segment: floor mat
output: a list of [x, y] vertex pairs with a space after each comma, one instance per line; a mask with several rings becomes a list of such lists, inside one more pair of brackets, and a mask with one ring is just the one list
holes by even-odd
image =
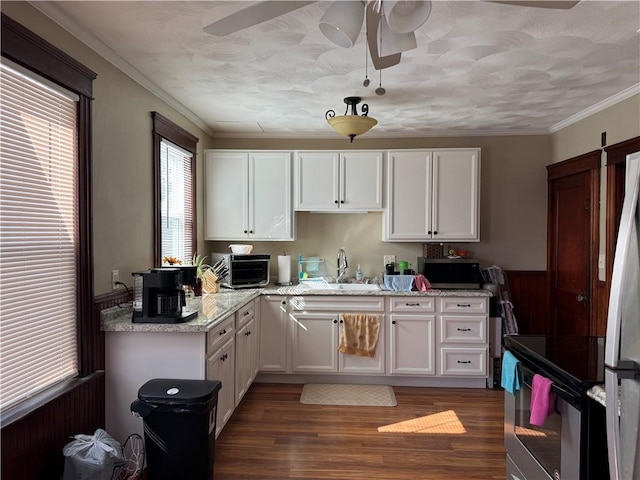
[[300, 399], [300, 403], [305, 404], [332, 405], [373, 406], [396, 406], [397, 403], [392, 386], [380, 385], [362, 385], [340, 384], [305, 384]]

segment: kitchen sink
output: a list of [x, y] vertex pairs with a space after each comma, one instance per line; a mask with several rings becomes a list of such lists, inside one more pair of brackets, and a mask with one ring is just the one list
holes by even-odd
[[330, 289], [334, 290], [363, 291], [380, 291], [381, 289], [378, 284], [367, 284], [345, 283], [327, 283], [322, 286], [322, 288]]

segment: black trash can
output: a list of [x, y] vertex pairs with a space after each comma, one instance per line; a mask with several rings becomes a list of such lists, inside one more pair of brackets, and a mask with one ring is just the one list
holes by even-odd
[[214, 467], [216, 416], [218, 394], [222, 382], [205, 380], [169, 379], [151, 379], [138, 390], [138, 399], [131, 404], [131, 412], [143, 418], [148, 480], [212, 480]]

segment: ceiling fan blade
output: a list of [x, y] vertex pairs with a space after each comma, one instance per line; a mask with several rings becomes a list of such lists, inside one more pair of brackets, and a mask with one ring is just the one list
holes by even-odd
[[575, 1], [551, 0], [534, 0], [530, 1], [526, 0], [520, 1], [515, 0], [513, 1], [487, 0], [493, 3], [497, 3], [518, 6], [523, 6], [540, 8], [559, 9], [569, 9], [573, 7], [578, 4], [580, 0]]
[[401, 53], [394, 54], [381, 57], [380, 55], [378, 43], [378, 28], [381, 20], [381, 16], [379, 12], [376, 12], [375, 6], [375, 2], [369, 2], [367, 6], [366, 17], [366, 23], [367, 41], [372, 62], [375, 69], [380, 70], [396, 65], [400, 62], [401, 57]]
[[316, 1], [286, 1], [264, 1], [253, 4], [221, 19], [214, 22], [203, 28], [206, 33], [218, 36], [224, 36], [264, 22], [285, 14], [308, 5]]

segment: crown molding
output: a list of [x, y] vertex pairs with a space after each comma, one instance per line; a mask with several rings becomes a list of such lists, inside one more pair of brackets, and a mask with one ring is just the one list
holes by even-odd
[[27, 2], [60, 26], [137, 83], [188, 119], [212, 137], [216, 134], [203, 120], [144, 75], [110, 48], [84, 27], [59, 10], [54, 2], [44, 1], [31, 1]]

